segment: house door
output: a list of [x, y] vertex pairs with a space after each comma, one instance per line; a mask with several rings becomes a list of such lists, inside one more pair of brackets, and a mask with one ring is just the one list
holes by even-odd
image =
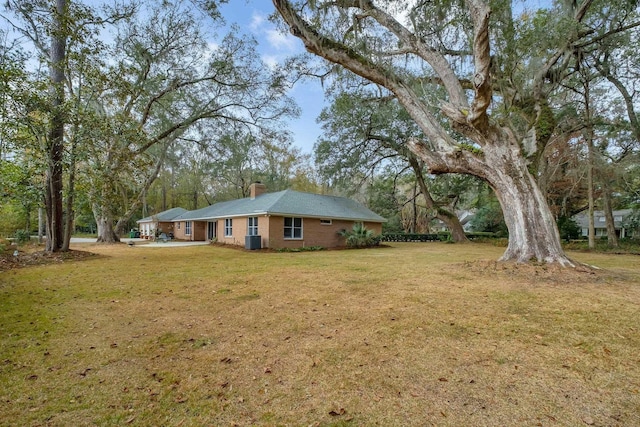
[[208, 222], [207, 225], [207, 238], [209, 241], [213, 241], [217, 236], [216, 234], [217, 222]]

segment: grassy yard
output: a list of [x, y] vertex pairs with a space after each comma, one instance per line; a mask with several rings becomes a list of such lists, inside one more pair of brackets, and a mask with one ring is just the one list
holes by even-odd
[[640, 256], [572, 253], [574, 259], [604, 268], [595, 274], [586, 270], [562, 272], [543, 266], [505, 266], [494, 263], [504, 249], [482, 244], [460, 245], [428, 243], [359, 250], [294, 253], [249, 252], [213, 246], [162, 248], [87, 245], [74, 247], [100, 254], [90, 259], [0, 272], [0, 426], [130, 425], [135, 426], [429, 426], [640, 426]]

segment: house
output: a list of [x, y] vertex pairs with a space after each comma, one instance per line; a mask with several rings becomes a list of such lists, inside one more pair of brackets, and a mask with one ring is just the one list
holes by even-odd
[[137, 222], [140, 233], [140, 237], [147, 239], [151, 239], [155, 237], [156, 231], [160, 233], [164, 232], [168, 235], [174, 232], [174, 226], [173, 219], [180, 215], [188, 211], [184, 208], [176, 207], [139, 220]]
[[[621, 238], [629, 237], [633, 237], [631, 231], [625, 227], [628, 217], [632, 214], [632, 209], [625, 209], [623, 210], [617, 210], [613, 211], [614, 223], [617, 236]], [[594, 211], [595, 237], [607, 237], [606, 223], [606, 219], [603, 211]], [[584, 211], [573, 216], [573, 218], [581, 229], [582, 236], [588, 236], [589, 223], [588, 212]]]
[[386, 220], [360, 204], [348, 198], [307, 193], [290, 190], [271, 193], [266, 192], [266, 186], [260, 183], [253, 183], [250, 188], [250, 197], [219, 203], [197, 210], [185, 212], [173, 218], [173, 232], [176, 239], [195, 241], [213, 241], [242, 246], [250, 249], [267, 248], [294, 248], [319, 246], [327, 248], [345, 246], [344, 238], [339, 235], [340, 230], [350, 230], [356, 222], [361, 222], [377, 234], [382, 233], [382, 224]]

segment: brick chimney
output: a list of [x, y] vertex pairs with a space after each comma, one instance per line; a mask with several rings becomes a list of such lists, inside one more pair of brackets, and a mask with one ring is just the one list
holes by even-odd
[[250, 185], [250, 195], [251, 199], [255, 199], [258, 196], [266, 192], [266, 185], [262, 184], [260, 181], [256, 181]]

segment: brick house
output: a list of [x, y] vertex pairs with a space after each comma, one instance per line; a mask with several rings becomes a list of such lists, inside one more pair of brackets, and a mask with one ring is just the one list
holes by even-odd
[[176, 207], [139, 220], [137, 222], [140, 233], [140, 237], [147, 239], [151, 239], [155, 237], [156, 230], [161, 233], [163, 232], [167, 234], [174, 233], [174, 223], [172, 220], [178, 216], [188, 211], [184, 208]]
[[213, 241], [242, 246], [250, 249], [267, 248], [296, 248], [314, 246], [328, 248], [344, 246], [345, 240], [338, 233], [342, 230], [350, 230], [356, 222], [361, 222], [377, 234], [382, 233], [382, 224], [386, 220], [362, 205], [350, 199], [341, 197], [321, 195], [287, 190], [271, 193], [266, 192], [266, 187], [258, 182], [250, 186], [250, 197], [241, 199], [218, 203], [198, 210], [185, 212], [173, 218], [173, 232], [176, 239], [194, 241]]

